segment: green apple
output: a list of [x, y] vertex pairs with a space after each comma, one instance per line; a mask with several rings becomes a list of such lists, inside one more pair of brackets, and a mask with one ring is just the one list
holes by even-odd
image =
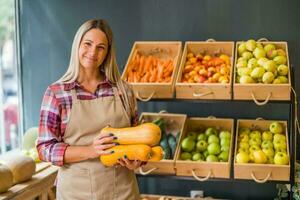
[[193, 161], [197, 161], [204, 160], [204, 156], [200, 153], [197, 153], [193, 155], [192, 158]]
[[237, 71], [238, 75], [241, 76], [246, 75], [250, 75], [252, 71], [250, 68], [244, 67], [246, 68], [238, 68]]
[[218, 135], [218, 131], [214, 128], [212, 127], [210, 127], [205, 130], [205, 134], [208, 136], [212, 135], [216, 135], [217, 136]]
[[283, 76], [277, 76], [277, 80], [278, 78], [282, 84], [284, 84], [289, 82], [287, 77]]
[[252, 78], [262, 78], [264, 73], [265, 73], [265, 69], [262, 67], [257, 67], [253, 69], [250, 75]]
[[287, 63], [287, 60], [285, 56], [277, 56], [273, 59], [278, 65], [285, 64]]
[[253, 151], [261, 150], [260, 145], [253, 145], [249, 147], [250, 154], [251, 153], [255, 152]]
[[209, 154], [207, 150], [203, 152], [203, 156], [205, 157], [205, 160]]
[[250, 146], [249, 143], [245, 142], [240, 142], [239, 144], [239, 148], [248, 149], [249, 149]]
[[273, 133], [269, 131], [264, 131], [262, 134], [262, 139], [263, 141], [267, 140], [272, 141], [273, 139]]
[[218, 157], [219, 161], [223, 162], [227, 162], [229, 157], [229, 152], [228, 151], [224, 151], [222, 152], [218, 155]]
[[256, 47], [262, 49], [264, 49], [263, 45], [261, 44], [263, 43], [256, 43]]
[[245, 58], [241, 57], [240, 56], [237, 60], [237, 63], [242, 61], [246, 61], [247, 63], [247, 60]]
[[247, 75], [244, 75], [240, 77], [239, 81], [241, 84], [245, 84], [254, 83], [254, 80], [252, 79], [253, 78]]
[[192, 140], [196, 140], [197, 138], [197, 133], [193, 131], [191, 131], [187, 133], [187, 137], [191, 138]]
[[193, 150], [195, 146], [196, 145], [194, 140], [189, 137], [185, 138], [184, 138], [181, 144], [182, 150], [188, 152], [194, 151]]
[[274, 79], [272, 84], [281, 84], [281, 83], [280, 79], [276, 78]]
[[282, 134], [274, 134], [273, 141], [273, 142], [282, 141], [286, 141], [286, 136]]
[[228, 131], [223, 130], [223, 132], [222, 130], [219, 134], [219, 136], [221, 139], [224, 138], [230, 139], [231, 137], [231, 133]]
[[239, 152], [236, 156], [236, 162], [239, 163], [248, 163], [250, 159], [249, 154], [248, 154], [244, 152]]
[[214, 135], [209, 135], [208, 140], [208, 144], [215, 143], [219, 143], [220, 141], [218, 136]]
[[257, 138], [261, 139], [261, 132], [257, 130], [253, 130], [255, 131], [251, 131], [249, 135], [251, 140], [253, 138]]
[[237, 152], [240, 153], [240, 152], [244, 152], [248, 154], [250, 153], [249, 148], [247, 148], [239, 147]]
[[249, 135], [243, 134], [245, 135], [240, 135], [238, 140], [240, 141], [238, 142], [247, 142], [248, 144], [249, 140]]
[[284, 64], [280, 65], [277, 67], [278, 74], [282, 76], [286, 76], [288, 73], [288, 69], [287, 65], [282, 65]]
[[197, 138], [198, 141], [202, 140], [206, 141], [207, 140], [207, 136], [203, 133], [200, 133]]
[[191, 160], [192, 158], [192, 154], [188, 152], [182, 152], [180, 156], [180, 159], [183, 160]]
[[230, 146], [221, 146], [221, 151], [225, 151], [229, 152], [230, 148]]
[[247, 66], [247, 61], [244, 57], [243, 60], [238, 61], [236, 67], [239, 68], [246, 68]]
[[273, 142], [274, 148], [276, 151], [280, 149], [286, 149], [287, 147], [287, 146], [286, 142], [282, 140], [277, 140], [279, 141], [274, 142], [276, 141]]
[[209, 155], [206, 157], [206, 161], [209, 162], [218, 162], [218, 160], [217, 156], [213, 155]]
[[201, 152], [204, 152], [207, 148], [208, 145], [206, 141], [204, 140], [199, 140], [196, 145], [197, 150]]
[[241, 127], [240, 129], [239, 127], [239, 135], [241, 135], [245, 134], [249, 135], [251, 131], [249, 128], [245, 127]]
[[274, 164], [274, 156], [268, 157], [267, 155], [267, 163], [270, 164]]
[[250, 51], [254, 51], [254, 49], [255, 49], [257, 45], [256, 46], [256, 41], [252, 39], [250, 39], [246, 41], [245, 45], [247, 50]]
[[274, 163], [277, 165], [288, 165], [289, 161], [289, 158], [286, 153], [281, 152], [277, 152], [274, 157]]
[[286, 56], [286, 52], [282, 49], [277, 49], [278, 55], [281, 56]]
[[270, 84], [274, 82], [273, 81], [275, 77], [273, 73], [269, 71], [264, 73], [262, 78], [262, 82], [266, 84]]
[[282, 148], [275, 150], [275, 153], [280, 152], [287, 153], [287, 149], [280, 149]]
[[269, 60], [265, 62], [263, 66], [265, 70], [273, 73], [277, 70], [277, 63], [276, 65], [275, 61], [271, 60]]
[[249, 141], [249, 145], [252, 146], [256, 145], [260, 146], [262, 142], [260, 138], [251, 138]]
[[269, 59], [274, 59], [277, 55], [278, 57], [278, 53], [277, 50], [271, 50], [266, 53], [266, 54]]
[[281, 123], [279, 122], [273, 122], [269, 125], [269, 129], [272, 133], [277, 134], [283, 134], [283, 127]]
[[265, 154], [262, 150], [257, 150], [253, 152], [254, 162], [259, 164], [263, 164], [267, 162], [267, 158]]
[[251, 70], [255, 68], [256, 67], [258, 67], [258, 63], [256, 58], [252, 58], [250, 59], [249, 59], [247, 64], [247, 68], [250, 68]]
[[221, 146], [230, 146], [230, 139], [226, 138], [221, 138], [220, 143]]
[[275, 152], [274, 152], [273, 148], [263, 148], [262, 150], [265, 154], [267, 157], [274, 157]]
[[246, 51], [247, 49], [246, 50], [246, 45], [244, 42], [242, 43], [238, 46], [238, 52], [241, 57], [242, 53]]
[[36, 148], [34, 147], [35, 148], [31, 148], [28, 152], [29, 155], [35, 162], [36, 163], [42, 162], [41, 161], [39, 158], [38, 152]]
[[268, 60], [267, 58], [259, 58], [257, 61], [258, 66], [263, 67]]
[[256, 57], [254, 58], [260, 59], [258, 58], [262, 58], [266, 56], [266, 53], [264, 49], [260, 48], [255, 48], [253, 52], [253, 55]]
[[207, 149], [209, 154], [212, 155], [216, 155], [220, 153], [221, 149], [219, 144], [217, 143], [212, 143], [208, 145]]
[[269, 148], [273, 149], [273, 145], [272, 141], [268, 140], [266, 140], [262, 142], [261, 146], [263, 149], [268, 148]]
[[250, 60], [248, 59], [253, 58], [253, 54], [251, 52], [245, 51], [247, 52], [242, 53], [242, 57], [246, 60]]
[[267, 52], [271, 50], [275, 50], [276, 48], [274, 44], [266, 44], [264, 47], [265, 52]]

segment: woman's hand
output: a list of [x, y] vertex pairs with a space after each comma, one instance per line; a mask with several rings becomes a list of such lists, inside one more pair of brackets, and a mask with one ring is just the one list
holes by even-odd
[[95, 158], [102, 155], [105, 155], [110, 154], [115, 152], [107, 150], [108, 149], [119, 144], [111, 142], [116, 139], [118, 139], [112, 135], [114, 134], [109, 133], [111, 134], [104, 133], [106, 134], [101, 134], [95, 138], [93, 142], [89, 147], [90, 151], [90, 155], [89, 158]]
[[126, 156], [126, 155], [122, 158], [118, 159], [118, 164], [121, 166], [127, 167], [130, 170], [134, 170], [138, 168], [143, 165], [144, 165], [144, 162], [143, 162], [139, 160], [129, 160]]

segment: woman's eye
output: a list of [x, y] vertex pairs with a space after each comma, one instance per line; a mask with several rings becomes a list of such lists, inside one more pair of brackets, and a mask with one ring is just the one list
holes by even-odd
[[84, 43], [86, 47], [87, 46], [90, 46], [92, 44], [88, 43]]

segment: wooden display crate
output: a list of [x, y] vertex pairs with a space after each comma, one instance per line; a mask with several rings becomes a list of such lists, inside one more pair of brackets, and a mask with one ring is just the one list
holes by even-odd
[[190, 118], [187, 119], [185, 132], [181, 135], [180, 144], [187, 134], [188, 131], [196, 131], [205, 129], [209, 127], [215, 127], [219, 130], [228, 130], [231, 134], [231, 139], [230, 144], [229, 157], [228, 162], [216, 162], [196, 161], [192, 161], [180, 160], [181, 148], [179, 148], [177, 155], [175, 164], [176, 170], [176, 175], [181, 176], [193, 176], [197, 180], [201, 181], [205, 181], [210, 178], [230, 178], [230, 174], [231, 160], [233, 148], [234, 134], [233, 136], [234, 130], [234, 119], [212, 118]]
[[286, 165], [264, 164], [247, 163], [243, 164], [236, 163], [237, 148], [238, 136], [238, 132], [240, 127], [247, 127], [251, 129], [257, 129], [263, 131], [268, 130], [269, 126], [272, 122], [277, 121], [284, 125], [285, 135], [286, 135], [287, 151], [289, 157], [289, 145], [288, 138], [287, 123], [286, 121], [274, 120], [241, 120], [243, 119], [237, 121], [236, 136], [235, 143], [234, 166], [234, 179], [248, 179], [253, 180], [259, 183], [263, 183], [267, 181], [273, 180], [286, 181], [290, 181], [290, 164]]
[[179, 196], [162, 195], [145, 194], [142, 194], [140, 195], [141, 199], [142, 200], [213, 200], [216, 198], [208, 197], [202, 197], [204, 198], [200, 197], [195, 198]]
[[267, 44], [273, 44], [278, 48], [279, 48], [283, 49], [286, 53], [287, 61], [287, 65], [289, 69], [288, 76], [288, 83], [286, 84], [267, 84], [257, 83], [243, 84], [237, 83], [235, 82], [236, 78], [236, 67], [238, 56], [238, 50], [237, 52], [238, 47], [242, 42], [240, 41], [236, 42], [235, 55], [234, 80], [233, 89], [233, 99], [240, 100], [253, 100], [256, 104], [261, 105], [265, 104], [266, 103], [270, 100], [290, 100], [291, 84], [291, 78], [290, 71], [291, 69], [289, 63], [289, 58], [287, 42], [281, 41], [277, 42], [273, 41], [267, 42], [258, 42], [264, 45]]
[[156, 41], [150, 42], [140, 41], [136, 41], [133, 46], [125, 67], [122, 75], [122, 79], [125, 80], [127, 79], [127, 74], [130, 63], [136, 53], [138, 52], [145, 55], [152, 55], [161, 59], [169, 59], [173, 60], [174, 69], [172, 74], [171, 81], [167, 83], [147, 83], [143, 82], [139, 83], [135, 83], [129, 82], [133, 89], [135, 95], [139, 100], [144, 101], [148, 101], [153, 98], [173, 98], [174, 88], [175, 84], [175, 80], [178, 68], [180, 61], [182, 50], [182, 43], [178, 41], [170, 41], [166, 42]]
[[[143, 112], [140, 117], [140, 122], [151, 122], [156, 119], [161, 118], [165, 120], [166, 124], [167, 134], [172, 134], [176, 137], [177, 135], [182, 133], [184, 129], [186, 119], [186, 115], [182, 114], [164, 113], [153, 113]], [[179, 149], [178, 144], [177, 145], [173, 159], [164, 159], [160, 161], [150, 161], [144, 166], [135, 171], [135, 172], [143, 175], [152, 174], [171, 174], [175, 175], [175, 161], [176, 155]]]
[[[200, 41], [198, 42], [186, 42], [184, 48], [180, 65], [177, 77], [175, 86], [176, 92], [176, 98], [183, 99], [231, 99], [232, 97], [231, 85], [232, 81], [233, 65], [234, 46], [234, 42], [218, 42]], [[230, 61], [231, 65], [230, 74], [230, 79], [229, 83], [224, 84], [218, 83], [181, 83], [182, 76], [186, 61], [186, 58], [189, 51], [195, 54], [202, 53], [200, 54], [207, 53], [211, 55], [222, 53], [225, 54], [231, 58]]]

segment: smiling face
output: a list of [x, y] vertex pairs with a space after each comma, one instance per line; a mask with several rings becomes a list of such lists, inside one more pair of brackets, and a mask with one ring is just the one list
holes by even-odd
[[79, 50], [79, 59], [81, 67], [85, 69], [97, 69], [103, 62], [107, 54], [108, 50], [108, 41], [106, 36], [105, 33], [98, 29], [94, 28], [85, 33], [80, 43]]

